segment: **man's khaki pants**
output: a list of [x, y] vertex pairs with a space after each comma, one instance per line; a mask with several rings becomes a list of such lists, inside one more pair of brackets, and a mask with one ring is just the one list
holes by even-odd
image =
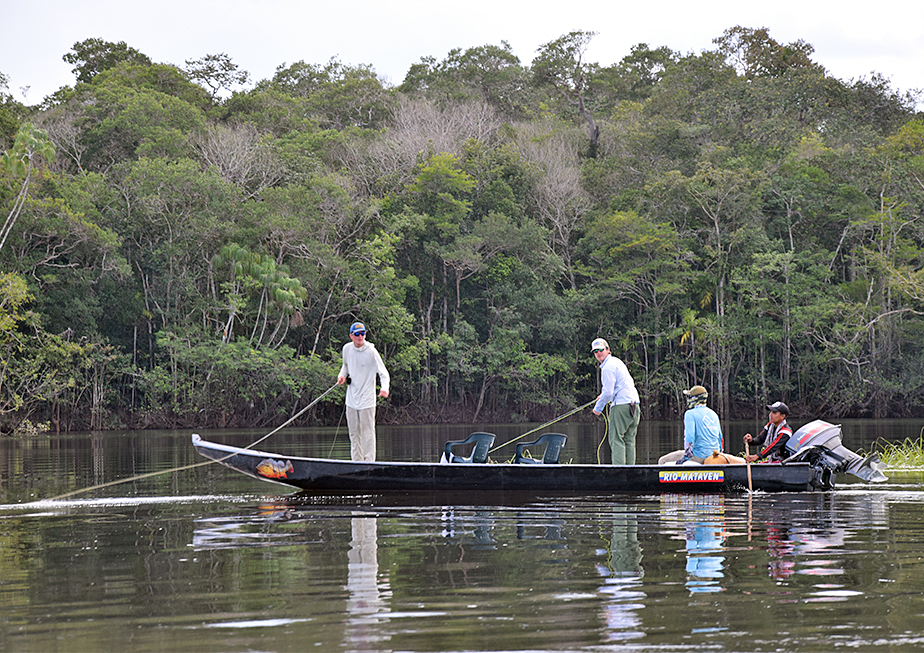
[[376, 443], [375, 422], [376, 406], [365, 409], [354, 409], [346, 406], [346, 414], [351, 446], [351, 461], [374, 462], [376, 458]]

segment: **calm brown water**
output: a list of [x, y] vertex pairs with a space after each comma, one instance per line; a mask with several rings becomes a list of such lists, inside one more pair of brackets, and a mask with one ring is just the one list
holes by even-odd
[[[598, 496], [559, 498], [483, 495], [423, 500], [412, 497], [315, 497], [292, 494], [284, 487], [249, 479], [217, 465], [205, 465], [61, 497], [69, 492], [134, 476], [200, 463], [185, 432], [125, 432], [0, 441], [0, 652], [148, 651], [920, 651], [924, 643], [924, 472], [893, 474], [886, 484], [869, 486], [841, 479], [835, 492], [809, 494]], [[468, 427], [380, 428], [379, 459], [434, 460], [444, 440], [487, 428], [503, 443], [527, 431], [529, 426], [479, 425]], [[342, 429], [281, 430], [259, 448], [309, 455], [348, 457], [347, 437]], [[861, 450], [877, 439], [918, 438], [923, 422], [844, 422], [845, 445]], [[602, 431], [592, 424], [555, 425], [570, 436], [562, 459], [594, 463]], [[639, 442], [640, 463], [651, 460], [680, 443], [677, 424], [646, 424]], [[201, 431], [209, 439], [246, 446], [266, 432]], [[726, 429], [734, 437], [755, 426], [741, 422]]]

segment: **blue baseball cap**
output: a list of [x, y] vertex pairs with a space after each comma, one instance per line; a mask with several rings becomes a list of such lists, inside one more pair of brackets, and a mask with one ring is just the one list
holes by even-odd
[[359, 332], [366, 332], [366, 328], [362, 322], [356, 322], [351, 325], [350, 330], [350, 335], [354, 335]]

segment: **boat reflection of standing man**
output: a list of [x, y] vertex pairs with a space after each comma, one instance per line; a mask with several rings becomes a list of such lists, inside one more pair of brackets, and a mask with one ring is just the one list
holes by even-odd
[[597, 564], [597, 572], [606, 579], [599, 591], [609, 599], [602, 605], [602, 615], [607, 627], [607, 639], [611, 641], [621, 641], [645, 636], [638, 612], [643, 605], [644, 593], [642, 589], [642, 579], [645, 574], [641, 564], [642, 552], [638, 537], [637, 516], [627, 508], [615, 513], [613, 517], [606, 562]]
[[642, 553], [638, 537], [637, 516], [631, 511], [620, 511], [613, 516], [608, 556], [606, 567], [610, 576], [629, 577], [642, 577], [644, 573], [641, 563]]
[[380, 587], [378, 579], [377, 544], [377, 517], [362, 516], [351, 518], [352, 537], [350, 549], [348, 553], [348, 571], [346, 589], [348, 593], [347, 606], [346, 649], [353, 651], [375, 651], [380, 650], [379, 642], [390, 639], [390, 635], [380, 631], [381, 626], [386, 620], [379, 616], [389, 611], [385, 600], [391, 595], [386, 581]]

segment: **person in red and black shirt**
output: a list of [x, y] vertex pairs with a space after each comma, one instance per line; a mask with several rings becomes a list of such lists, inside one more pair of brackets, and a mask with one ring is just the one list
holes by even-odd
[[788, 440], [792, 435], [792, 430], [786, 421], [789, 411], [788, 405], [778, 401], [766, 407], [769, 411], [769, 421], [758, 437], [753, 438], [749, 432], [743, 436], [744, 442], [757, 444], [759, 448], [759, 453], [746, 456], [745, 461], [750, 462], [765, 460], [772, 462], [779, 462], [785, 457], [784, 448]]

